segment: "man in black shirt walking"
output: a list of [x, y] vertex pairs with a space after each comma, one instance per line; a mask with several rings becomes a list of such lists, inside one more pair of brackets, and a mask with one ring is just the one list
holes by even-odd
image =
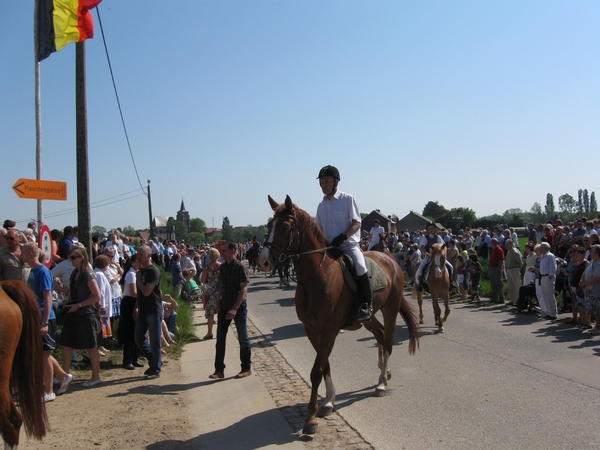
[[[136, 321], [135, 326], [135, 342], [137, 346], [149, 362], [150, 367], [145, 373], [147, 379], [159, 378], [162, 364], [161, 345], [161, 335], [163, 314], [162, 299], [160, 288], [160, 272], [152, 263], [152, 250], [147, 245], [142, 245], [138, 250], [138, 259], [140, 263], [140, 270], [136, 273], [137, 299], [135, 306]], [[146, 336], [147, 331], [150, 336], [150, 344]]]
[[219, 296], [217, 332], [215, 367], [215, 372], [208, 378], [215, 379], [224, 379], [226, 340], [227, 334], [231, 321], [235, 321], [240, 347], [241, 370], [235, 378], [243, 378], [251, 375], [251, 352], [247, 329], [247, 307], [246, 300], [249, 278], [248, 270], [244, 264], [236, 259], [236, 245], [232, 242], [227, 242], [222, 246], [221, 255], [226, 261], [220, 266], [219, 279], [221, 286]]

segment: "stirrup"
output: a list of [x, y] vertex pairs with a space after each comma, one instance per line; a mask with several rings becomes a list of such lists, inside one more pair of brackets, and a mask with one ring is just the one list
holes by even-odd
[[359, 310], [358, 315], [357, 322], [361, 323], [362, 322], [370, 321], [372, 317], [372, 310], [371, 306], [365, 303]]

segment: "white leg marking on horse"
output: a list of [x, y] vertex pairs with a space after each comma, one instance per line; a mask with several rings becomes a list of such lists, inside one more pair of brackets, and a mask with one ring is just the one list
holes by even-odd
[[389, 354], [386, 350], [383, 354], [383, 359], [382, 363], [380, 367], [381, 370], [379, 380], [379, 384], [377, 388], [378, 391], [382, 389], [385, 390], [387, 385], [387, 381], [391, 376], [391, 372], [388, 365], [389, 359]]
[[335, 401], [335, 394], [336, 396], [335, 388], [332, 381], [330, 374], [329, 374], [324, 377], [324, 378], [326, 389], [326, 396], [324, 406], [329, 407], [333, 407], [333, 405]]

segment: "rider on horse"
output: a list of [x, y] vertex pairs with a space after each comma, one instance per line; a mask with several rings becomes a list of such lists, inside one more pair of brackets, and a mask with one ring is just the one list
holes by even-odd
[[336, 247], [353, 260], [358, 278], [358, 287], [365, 302], [360, 308], [357, 321], [362, 322], [371, 320], [372, 293], [364, 257], [360, 247], [360, 240], [361, 218], [357, 201], [352, 195], [339, 191], [337, 187], [340, 180], [340, 175], [338, 169], [329, 165], [323, 167], [319, 172], [318, 178], [324, 197], [317, 210], [315, 221], [324, 234], [331, 246]]
[[[429, 222], [426, 227], [426, 234], [422, 235], [419, 242], [419, 248], [425, 257], [419, 266], [416, 274], [415, 275], [415, 282], [418, 292], [422, 291], [421, 281], [422, 282], [423, 269], [428, 266], [429, 262], [431, 261], [430, 254], [431, 245], [435, 243], [444, 244], [444, 239], [436, 234], [436, 227], [433, 222]], [[449, 275], [449, 279], [453, 280], [453, 267], [447, 259], [445, 264]]]

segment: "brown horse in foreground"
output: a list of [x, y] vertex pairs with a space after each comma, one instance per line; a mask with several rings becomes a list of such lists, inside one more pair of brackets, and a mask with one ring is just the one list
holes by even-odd
[[[290, 257], [294, 263], [297, 279], [295, 302], [298, 318], [303, 322], [307, 336], [317, 353], [310, 375], [312, 387], [307, 416], [303, 429], [303, 433], [312, 434], [317, 431], [317, 397], [320, 383], [323, 378], [326, 386], [326, 397], [321, 409], [322, 416], [332, 414], [335, 397], [335, 389], [331, 378], [329, 358], [339, 331], [347, 322], [352, 312], [354, 293], [345, 282], [340, 262], [329, 257], [326, 251], [327, 243], [323, 233], [307, 213], [293, 204], [288, 195], [284, 204], [280, 205], [269, 196], [269, 201], [275, 215], [268, 225], [268, 237], [258, 263], [264, 271], [272, 271], [278, 262]], [[388, 360], [392, 352], [397, 316], [399, 312], [406, 323], [409, 334], [409, 353], [413, 355], [418, 344], [418, 326], [416, 316], [411, 306], [403, 296], [404, 281], [401, 269], [389, 253], [366, 252], [384, 270], [387, 280], [387, 287], [373, 293], [373, 319], [364, 323], [365, 328], [371, 332], [377, 340], [380, 372], [376, 395], [384, 396], [387, 384], [391, 376]], [[382, 313], [384, 321], [383, 326], [374, 316], [378, 309]]]
[[[24, 421], [27, 434], [41, 440], [45, 435], [48, 425], [48, 421], [43, 397], [44, 393], [42, 357], [42, 339], [40, 331], [41, 316], [40, 309], [34, 293], [27, 284], [20, 281], [1, 281], [0, 286], [0, 432], [8, 448], [17, 448], [21, 426]], [[11, 390], [21, 412], [17, 408], [11, 397]]]
[[[450, 313], [449, 301], [450, 295], [449, 291], [450, 285], [450, 280], [448, 272], [446, 269], [446, 244], [441, 244], [437, 243], [431, 245], [431, 260], [429, 268], [429, 275], [427, 279], [427, 290], [431, 293], [435, 319], [435, 325], [438, 326], [438, 331], [443, 333], [444, 329], [443, 325]], [[419, 313], [419, 323], [424, 324], [424, 318], [422, 308], [422, 292], [418, 292], [415, 286], [410, 297], [418, 299]], [[441, 316], [441, 309], [438, 303], [438, 297], [444, 298], [445, 312], [443, 319]]]

